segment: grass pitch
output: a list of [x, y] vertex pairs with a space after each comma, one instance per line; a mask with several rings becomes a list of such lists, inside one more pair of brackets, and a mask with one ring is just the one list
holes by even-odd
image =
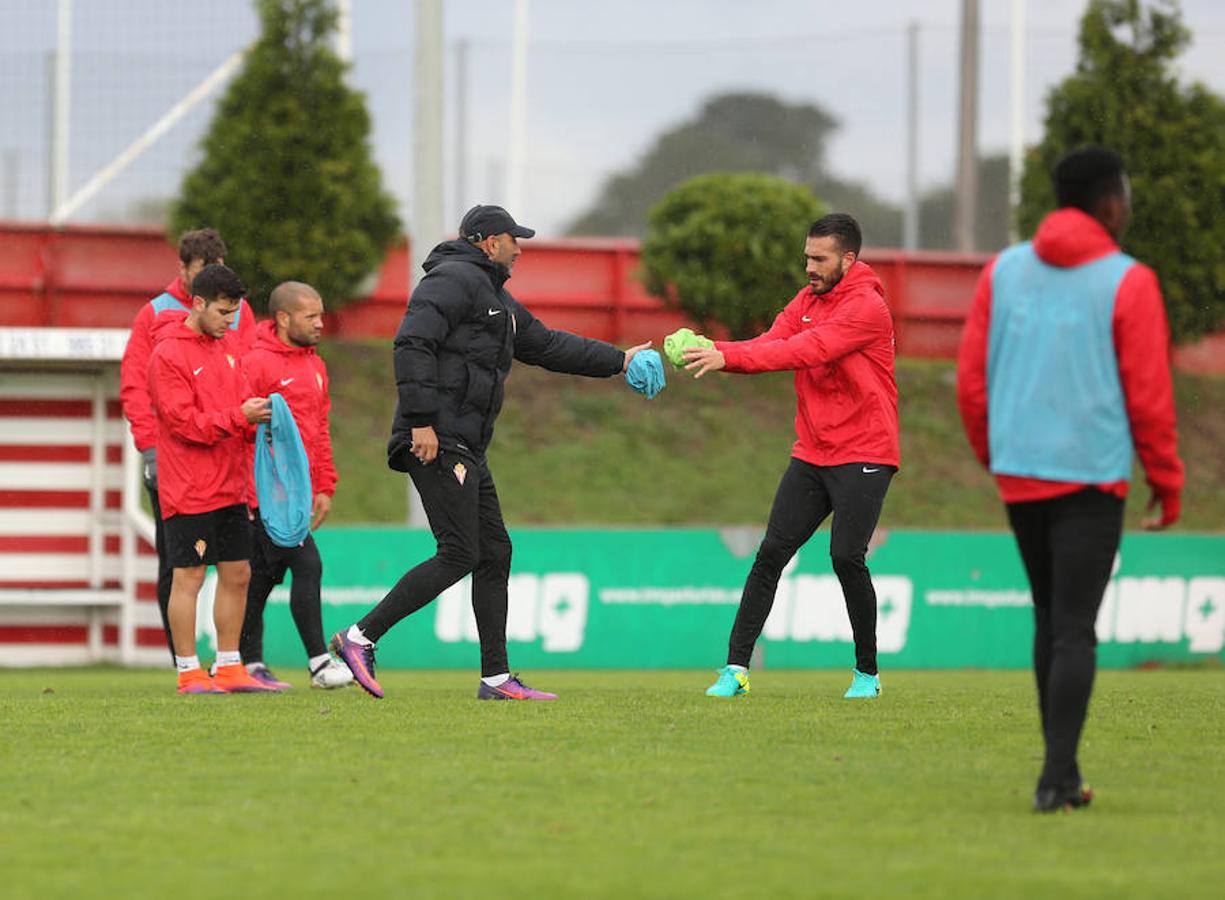
[[1102, 672], [1082, 747], [1081, 766], [1098, 793], [1091, 809], [1040, 817], [1028, 811], [1041, 754], [1028, 673], [886, 672], [880, 701], [842, 702], [849, 672], [755, 671], [752, 696], [723, 702], [702, 696], [712, 673], [526, 673], [528, 682], [563, 693], [559, 703], [477, 703], [473, 673], [387, 672], [381, 679], [389, 697], [376, 702], [355, 688], [327, 694], [299, 687], [281, 696], [176, 696], [171, 673], [94, 669], [0, 671], [0, 785], [0, 863], [4, 897], [621, 897], [1217, 897], [1225, 880], [1225, 671]]

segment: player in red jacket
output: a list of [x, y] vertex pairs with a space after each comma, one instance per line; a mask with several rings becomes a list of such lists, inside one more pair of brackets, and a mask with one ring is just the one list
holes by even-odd
[[1082, 781], [1076, 754], [1096, 674], [1096, 620], [1121, 541], [1124, 503], [1136, 453], [1153, 492], [1147, 528], [1161, 529], [1178, 520], [1184, 472], [1178, 453], [1166, 312], [1155, 272], [1119, 250], [1118, 240], [1130, 216], [1130, 189], [1121, 156], [1107, 148], [1087, 147], [1067, 154], [1053, 171], [1058, 208], [1041, 221], [1033, 240], [1012, 246], [993, 259], [980, 276], [958, 354], [958, 401], [967, 436], [980, 461], [994, 473], [1030, 584], [1034, 611], [1033, 661], [1046, 754], [1033, 801], [1036, 812], [1081, 808], [1093, 797]]
[[[259, 324], [254, 348], [242, 359], [243, 371], [252, 390], [261, 397], [280, 392], [292, 413], [309, 460], [313, 498], [312, 530], [327, 518], [338, 479], [333, 461], [329, 429], [329, 389], [327, 368], [315, 349], [323, 330], [323, 302], [315, 288], [300, 282], [286, 282], [273, 289], [268, 304], [274, 319]], [[312, 536], [308, 535], [301, 545], [289, 549], [272, 543], [255, 508], [252, 515], [254, 548], [240, 648], [247, 670], [256, 679], [282, 689], [290, 685], [277, 679], [263, 662], [263, 613], [272, 588], [283, 581], [286, 571], [292, 572], [290, 610], [307, 655], [312, 688], [338, 688], [353, 682], [349, 668], [329, 655], [325, 645], [321, 617], [321, 558]]]
[[[225, 338], [246, 291], [238, 276], [221, 264], [205, 266], [192, 280], [192, 308], [182, 317], [159, 317], [148, 382], [158, 425], [157, 443], [160, 468], [158, 494], [164, 516], [166, 558], [173, 571], [169, 615], [180, 693], [244, 692], [270, 689], [252, 678], [241, 664], [238, 646], [250, 573], [251, 533], [246, 500], [249, 489], [249, 442], [254, 436], [254, 423], [270, 420], [269, 400], [252, 396], [239, 362]], [[201, 668], [196, 652], [196, 604], [208, 565], [216, 565], [218, 577], [214, 607], [217, 636], [217, 670], [212, 678]]]
[[[168, 646], [173, 656], [173, 644], [167, 613], [173, 572], [166, 561], [162, 511], [158, 493], [156, 446], [158, 425], [151, 403], [148, 383], [149, 363], [153, 351], [155, 322], [164, 314], [180, 320], [191, 306], [189, 287], [193, 278], [205, 265], [224, 262], [226, 247], [214, 229], [201, 229], [185, 232], [179, 242], [179, 276], [165, 290], [140, 309], [133, 324], [121, 364], [121, 401], [125, 418], [129, 421], [134, 441], [144, 460], [144, 479], [155, 523], [155, 545], [158, 557], [157, 597]], [[254, 339], [255, 321], [253, 313], [244, 299], [226, 333], [226, 339], [236, 350], [235, 355], [240, 356], [250, 347]]]
[[865, 561], [869, 542], [879, 518], [888, 486], [900, 463], [893, 327], [880, 279], [858, 257], [863, 239], [857, 222], [846, 214], [830, 214], [812, 224], [805, 245], [808, 282], [763, 334], [749, 341], [716, 342], [714, 349], [687, 348], [683, 355], [696, 378], [715, 370], [743, 373], [794, 370], [797, 397], [796, 438], [790, 464], [779, 485], [764, 538], [747, 579], [729, 643], [728, 662], [706, 694], [725, 698], [749, 693], [749, 659], [771, 609], [782, 570], [830, 513], [834, 514], [830, 540], [832, 564], [843, 590], [854, 638], [856, 662], [846, 699], [875, 698], [881, 691], [876, 655], [876, 596]]

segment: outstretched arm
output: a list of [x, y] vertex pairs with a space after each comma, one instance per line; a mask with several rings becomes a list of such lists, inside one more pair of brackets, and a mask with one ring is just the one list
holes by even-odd
[[514, 356], [517, 360], [556, 372], [594, 377], [608, 377], [625, 372], [631, 357], [647, 345], [636, 347], [623, 351], [609, 343], [584, 337], [564, 331], [550, 329], [521, 304], [512, 299], [511, 307], [515, 320]]

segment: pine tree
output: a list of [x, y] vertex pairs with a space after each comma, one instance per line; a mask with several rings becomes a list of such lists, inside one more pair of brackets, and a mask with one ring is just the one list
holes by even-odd
[[172, 215], [173, 233], [205, 226], [217, 227], [228, 247], [227, 263], [249, 284], [252, 302], [262, 309], [273, 286], [284, 280], [304, 280], [318, 289], [331, 308], [349, 300], [363, 278], [375, 272], [400, 229], [393, 197], [384, 190], [369, 145], [370, 122], [363, 95], [344, 84], [345, 65], [330, 48], [337, 15], [326, 0], [257, 0], [263, 31], [217, 108], [202, 145], [203, 159], [186, 177]]
[[1155, 268], [1160, 278], [1174, 335], [1181, 340], [1193, 338], [1225, 322], [1225, 215], [1225, 101], [1199, 84], [1180, 85], [1172, 63], [1191, 41], [1174, 0], [1092, 0], [1081, 22], [1078, 70], [1050, 92], [1044, 139], [1028, 156], [1022, 182], [1022, 201], [1017, 211], [1020, 233], [1029, 235], [1054, 204], [1050, 173], [1065, 152], [1089, 144], [1107, 145], [1121, 154], [1128, 168], [1132, 189], [1133, 219], [1123, 238], [1123, 249]]

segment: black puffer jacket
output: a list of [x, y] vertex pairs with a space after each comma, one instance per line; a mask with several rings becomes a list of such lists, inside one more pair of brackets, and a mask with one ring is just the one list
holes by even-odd
[[552, 371], [605, 378], [622, 372], [624, 352], [607, 343], [547, 328], [503, 288], [509, 274], [506, 268], [489, 260], [480, 249], [458, 239], [437, 245], [424, 263], [425, 275], [414, 291], [394, 341], [394, 368], [399, 398], [388, 449], [389, 467], [406, 472], [413, 427], [433, 426], [443, 448], [478, 458], [488, 447], [503, 400], [504, 384], [514, 358]]

